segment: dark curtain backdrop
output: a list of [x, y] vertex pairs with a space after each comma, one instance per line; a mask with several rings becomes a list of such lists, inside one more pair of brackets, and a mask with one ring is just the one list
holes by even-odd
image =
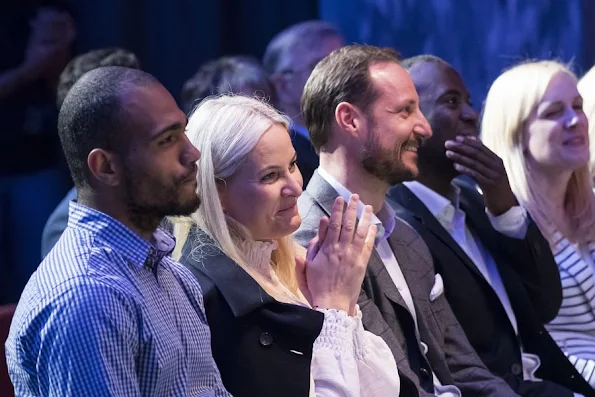
[[567, 62], [573, 61], [577, 72], [582, 75], [595, 61], [595, 0], [301, 0], [297, 1], [281, 0], [73, 0], [79, 33], [78, 52], [117, 44], [138, 53], [145, 69], [160, 79], [177, 99], [184, 81], [193, 74], [201, 63], [223, 55], [246, 54], [260, 58], [268, 42], [276, 32], [294, 23], [319, 17], [337, 25], [348, 41], [395, 47], [405, 57], [423, 53], [433, 53], [446, 59], [461, 72], [468, 85], [478, 110], [491, 83], [505, 67], [527, 58], [558, 58]]
[[375, 45], [394, 47], [405, 57], [426, 53], [438, 55], [449, 62], [460, 71], [474, 99], [476, 109], [480, 108], [490, 85], [503, 69], [528, 58], [555, 58], [574, 63], [576, 72], [583, 74], [593, 64], [595, 49], [595, 0], [348, 0], [320, 0], [320, 16], [340, 28], [349, 42], [362, 42]]
[[318, 17], [318, 0], [286, 1], [282, 0], [74, 0], [74, 9], [78, 32], [77, 52], [81, 52], [108, 46], [121, 46], [134, 52], [140, 57], [143, 69], [156, 76], [178, 99], [182, 83], [195, 73], [201, 63], [223, 55], [246, 54], [261, 58], [268, 42], [277, 32], [290, 25], [301, 21]]

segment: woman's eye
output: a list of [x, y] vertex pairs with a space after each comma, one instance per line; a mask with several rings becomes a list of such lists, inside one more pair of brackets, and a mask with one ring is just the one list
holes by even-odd
[[270, 172], [272, 173], [267, 174], [261, 178], [261, 181], [264, 182], [268, 182], [273, 181], [276, 177], [276, 173], [274, 172]]
[[562, 109], [554, 109], [547, 111], [544, 115], [544, 117], [550, 119], [548, 118], [553, 118], [557, 117], [562, 114]]
[[290, 165], [290, 170], [294, 170], [297, 165], [297, 160], [295, 160], [291, 162]]

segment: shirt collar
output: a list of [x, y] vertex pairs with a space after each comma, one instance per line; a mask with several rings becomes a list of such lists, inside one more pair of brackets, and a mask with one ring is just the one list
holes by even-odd
[[140, 267], [145, 266], [154, 269], [161, 261], [166, 256], [170, 254], [175, 246], [175, 240], [171, 234], [161, 228], [157, 228], [153, 235], [153, 245], [131, 230], [119, 221], [104, 213], [95, 209], [85, 206], [74, 201], [70, 201], [68, 226], [72, 228], [83, 229], [93, 234], [96, 238], [105, 242], [117, 252], [121, 254], [130, 262]]
[[404, 185], [411, 190], [426, 207], [435, 218], [448, 220], [448, 223], [452, 223], [456, 211], [460, 211], [460, 188], [451, 182], [450, 199], [443, 196], [426, 186], [416, 181], [412, 181], [410, 182], [403, 182]]
[[[376, 243], [377, 243], [387, 238], [392, 234], [395, 226], [395, 213], [391, 206], [385, 202], [381, 209], [372, 215], [371, 223], [377, 225]], [[352, 193], [332, 176], [321, 167], [319, 167], [318, 172], [322, 178], [327, 181], [347, 203]], [[357, 214], [358, 220], [363, 211], [365, 204], [360, 200], [358, 205]]]

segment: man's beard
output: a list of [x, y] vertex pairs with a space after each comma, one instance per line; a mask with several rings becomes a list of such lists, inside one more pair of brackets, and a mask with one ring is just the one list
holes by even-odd
[[380, 146], [374, 126], [372, 128], [365, 144], [360, 152], [360, 157], [361, 163], [366, 171], [377, 178], [388, 183], [390, 185], [394, 185], [406, 181], [414, 180], [417, 176], [417, 170], [413, 170], [407, 167], [402, 161], [401, 156], [404, 146], [411, 145], [421, 146], [419, 141], [411, 142], [407, 141], [397, 144], [395, 148], [391, 150]]
[[142, 230], [155, 230], [164, 217], [169, 216], [178, 216], [189, 215], [196, 211], [200, 205], [200, 199], [196, 193], [187, 197], [181, 197], [181, 193], [184, 188], [182, 181], [176, 181], [166, 185], [159, 181], [152, 178], [148, 174], [135, 172], [128, 168], [125, 171], [125, 190], [126, 204], [131, 222]]

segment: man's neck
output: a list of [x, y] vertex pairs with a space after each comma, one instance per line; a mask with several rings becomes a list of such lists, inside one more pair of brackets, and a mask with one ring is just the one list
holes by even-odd
[[120, 200], [115, 200], [112, 198], [99, 195], [88, 194], [80, 196], [77, 201], [81, 204], [101, 212], [115, 219], [140, 236], [147, 241], [152, 242], [154, 234], [162, 219], [151, 219], [145, 215], [142, 220], [130, 213], [128, 209], [120, 203]]
[[[451, 190], [451, 185], [452, 181], [457, 175], [452, 164], [446, 165], [446, 164], [439, 167], [426, 164], [420, 161], [418, 164], [419, 172], [416, 181], [424, 185], [444, 197], [448, 197]], [[450, 168], [452, 168], [452, 172], [450, 172]]]
[[340, 183], [353, 194], [358, 194], [361, 200], [364, 204], [372, 206], [375, 214], [381, 210], [384, 204], [386, 192], [388, 191], [389, 185], [385, 182], [371, 175], [360, 166], [357, 156], [350, 161], [352, 157], [340, 152], [339, 148], [333, 153], [328, 153], [324, 152], [320, 154], [320, 165], [323, 169]]

